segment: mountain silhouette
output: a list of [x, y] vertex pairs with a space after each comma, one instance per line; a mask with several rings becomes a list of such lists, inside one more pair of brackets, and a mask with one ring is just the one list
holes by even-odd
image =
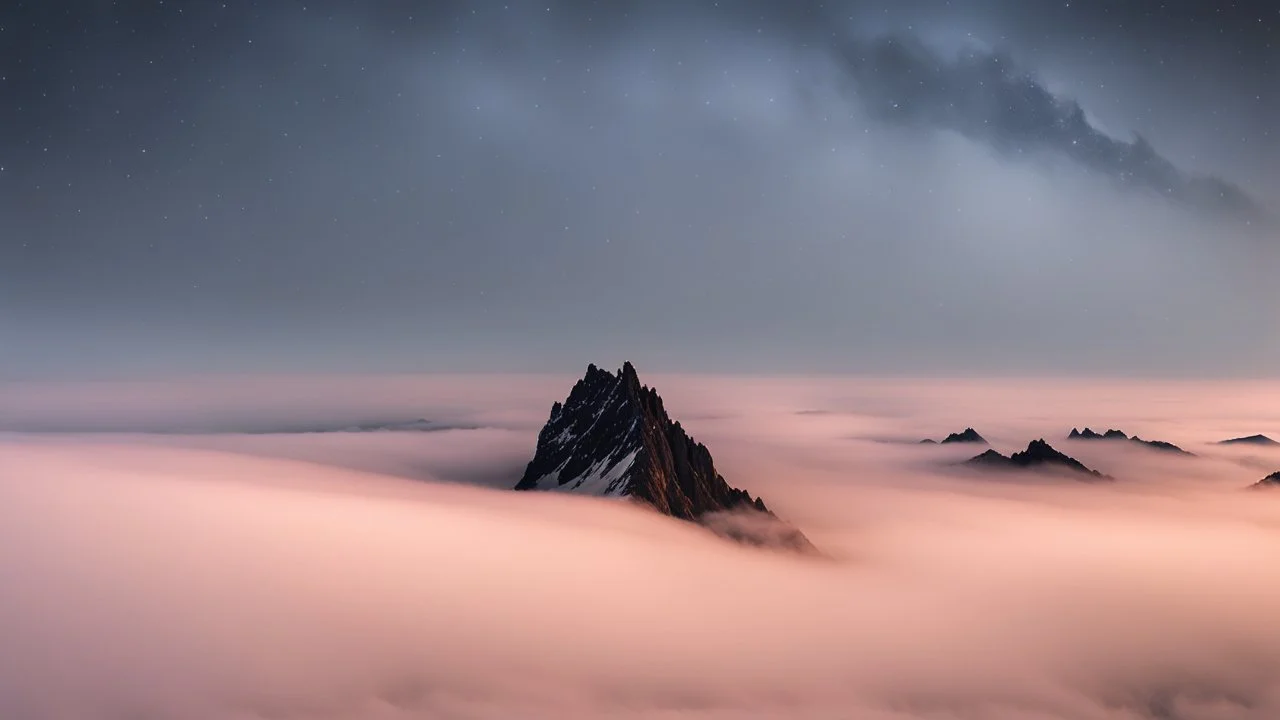
[[585, 376], [576, 383], [564, 403], [556, 402], [538, 437], [535, 455], [515, 489], [555, 491], [594, 496], [625, 498], [645, 504], [670, 517], [699, 523], [723, 535], [746, 543], [812, 551], [812, 546], [802, 533], [778, 519], [760, 498], [728, 484], [717, 471], [708, 448], [692, 439], [679, 423], [671, 420], [657, 391], [642, 385], [630, 361], [614, 374], [589, 364]]

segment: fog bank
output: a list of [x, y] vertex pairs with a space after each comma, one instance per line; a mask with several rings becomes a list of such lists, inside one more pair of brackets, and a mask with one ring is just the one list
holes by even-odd
[[[411, 415], [431, 416], [433, 398], [469, 417], [506, 418], [506, 427], [437, 432], [296, 435], [0, 434], [0, 662], [0, 715], [6, 717], [453, 718], [737, 718], [1006, 719], [1271, 718], [1280, 713], [1280, 577], [1265, 571], [1265, 559], [1280, 549], [1280, 497], [1243, 491], [1280, 453], [1204, 444], [1245, 431], [1279, 435], [1274, 385], [978, 382], [652, 377], [674, 417], [710, 448], [727, 480], [760, 495], [832, 557], [820, 562], [738, 547], [697, 528], [614, 502], [494, 490], [532, 454], [535, 430], [565, 388], [558, 378], [490, 378], [480, 386], [450, 378], [276, 384], [276, 394], [215, 393], [238, 418], [311, 399], [285, 420], [315, 420], [315, 412], [383, 412], [416, 387], [422, 400]], [[972, 424], [1004, 452], [1039, 436], [1118, 479], [1112, 488], [1024, 477], [990, 481], [949, 467], [970, 450], [905, 443], [959, 429]], [[1083, 424], [1178, 442], [1199, 456], [1182, 459], [1135, 447], [1068, 443], [1059, 437]], [[186, 422], [199, 414], [128, 388], [99, 387], [98, 403], [132, 422], [142, 410]], [[400, 382], [400, 393], [362, 392]], [[61, 419], [84, 423], [69, 406]]]

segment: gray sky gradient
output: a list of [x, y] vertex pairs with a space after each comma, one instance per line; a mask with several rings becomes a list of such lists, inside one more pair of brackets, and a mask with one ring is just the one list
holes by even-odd
[[[652, 370], [965, 374], [1269, 375], [1280, 363], [1277, 231], [1268, 219], [1280, 197], [1280, 144], [1270, 126], [1280, 112], [1276, 9], [1248, 2], [1214, 13], [1192, 3], [891, 2], [839, 3], [426, 3], [192, 4], [115, 8], [110, 3], [13, 5], [1, 11], [0, 130], [0, 375], [11, 377], [250, 371], [560, 370], [630, 358]], [[912, 50], [915, 65], [850, 64], [889, 37]], [[970, 70], [997, 57], [1016, 69], [990, 76]], [[1010, 87], [1034, 101], [1007, 112]], [[1069, 132], [1046, 133], [1064, 118], [1076, 123]], [[921, 71], [933, 79], [903, 95]]]

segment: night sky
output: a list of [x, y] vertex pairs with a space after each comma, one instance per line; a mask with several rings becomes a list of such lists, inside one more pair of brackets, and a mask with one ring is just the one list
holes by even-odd
[[623, 2], [85, 2], [0, 3], [0, 376], [17, 377], [284, 371], [576, 371], [590, 361], [669, 371], [1129, 375], [1273, 375], [1280, 364], [1280, 222], [1280, 6], [1274, 2], [1036, 1], [1021, 0], [820, 2], [670, 0]]

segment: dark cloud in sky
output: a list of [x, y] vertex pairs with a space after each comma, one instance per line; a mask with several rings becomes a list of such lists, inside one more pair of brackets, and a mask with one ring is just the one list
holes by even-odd
[[1263, 221], [1262, 209], [1239, 187], [1218, 177], [1184, 174], [1139, 135], [1130, 141], [1113, 138], [1093, 125], [1078, 101], [1054, 95], [1035, 76], [1019, 69], [1010, 55], [970, 49], [956, 58], [943, 57], [915, 38], [900, 36], [844, 45], [843, 52], [860, 97], [877, 117], [892, 122], [953, 130], [991, 145], [1012, 156], [1035, 151], [1055, 152], [1132, 188], [1150, 191], [1200, 211], [1229, 215], [1246, 222]]
[[[3, 3], [0, 21], [0, 373], [13, 374], [295, 369], [560, 369], [619, 355], [666, 369], [964, 372], [1261, 372], [1280, 361], [1280, 346], [1258, 331], [1279, 299], [1265, 269], [1276, 264], [1274, 233], [1195, 209], [1271, 209], [1280, 194], [1274, 6], [1120, 2], [673, 2], [319, 2], [302, 3]], [[1030, 324], [1054, 328], [1046, 334], [1010, 332]]]

